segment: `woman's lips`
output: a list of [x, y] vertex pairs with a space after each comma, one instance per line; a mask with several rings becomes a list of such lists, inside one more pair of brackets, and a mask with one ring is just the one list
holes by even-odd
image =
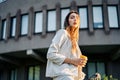
[[72, 23], [75, 25], [78, 23], [76, 22]]

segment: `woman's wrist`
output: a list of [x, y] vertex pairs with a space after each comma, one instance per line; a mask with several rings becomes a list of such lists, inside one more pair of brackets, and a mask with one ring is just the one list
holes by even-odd
[[73, 64], [73, 59], [69, 58], [69, 64]]
[[66, 58], [64, 61], [64, 63], [73, 64], [74, 63], [73, 59], [69, 58]]

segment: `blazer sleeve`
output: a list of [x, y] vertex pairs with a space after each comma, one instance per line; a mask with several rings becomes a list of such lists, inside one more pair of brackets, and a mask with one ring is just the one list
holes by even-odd
[[48, 59], [54, 63], [60, 65], [63, 63], [66, 57], [62, 54], [60, 52], [60, 48], [64, 42], [65, 41], [65, 37], [66, 35], [65, 30], [59, 30], [56, 34], [52, 41], [52, 42], [48, 50], [47, 55], [47, 59]]

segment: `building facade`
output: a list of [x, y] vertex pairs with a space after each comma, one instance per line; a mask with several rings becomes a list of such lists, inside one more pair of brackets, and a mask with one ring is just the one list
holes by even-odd
[[120, 80], [120, 26], [120, 0], [0, 0], [0, 80], [53, 80], [45, 77], [46, 61], [47, 63], [46, 54], [50, 44], [57, 30], [64, 28], [63, 25], [65, 17], [70, 10], [76, 10], [79, 12], [81, 21], [80, 28], [80, 34], [79, 45], [83, 54], [87, 56], [88, 56], [88, 62], [85, 68], [84, 69], [85, 74], [86, 72], [86, 76], [85, 80], [86, 80], [96, 72], [100, 73], [102, 77], [105, 75], [111, 75], [119, 80]]

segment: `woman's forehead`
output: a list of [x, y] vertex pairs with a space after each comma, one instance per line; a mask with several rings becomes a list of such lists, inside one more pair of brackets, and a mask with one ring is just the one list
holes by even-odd
[[71, 13], [70, 16], [75, 16], [79, 17], [78, 14], [74, 13]]

